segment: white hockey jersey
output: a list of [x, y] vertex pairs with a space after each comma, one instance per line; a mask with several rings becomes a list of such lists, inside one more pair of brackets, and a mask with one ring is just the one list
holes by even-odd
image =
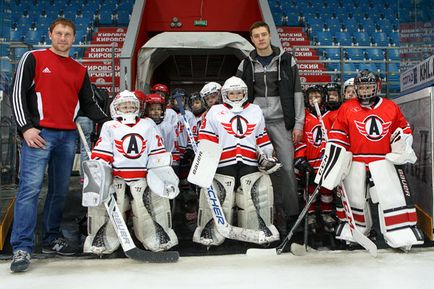
[[[185, 126], [182, 114], [178, 112], [178, 123], [177, 127], [178, 137], [178, 143], [179, 151], [181, 155], [181, 159], [190, 142], [188, 136]], [[195, 124], [195, 118], [192, 112], [186, 110], [185, 112], [188, 123], [191, 129], [192, 129]]]
[[220, 104], [212, 106], [206, 115], [202, 122], [199, 134], [199, 140], [206, 139], [220, 144], [223, 149], [218, 167], [223, 167], [235, 164], [239, 162], [252, 166], [257, 166], [257, 151], [256, 146], [260, 147], [266, 154], [271, 156], [273, 148], [266, 131], [264, 117], [262, 111], [258, 105], [248, 103], [244, 107], [243, 111], [235, 114], [224, 104]]
[[160, 134], [163, 138], [163, 141], [166, 151], [170, 152], [174, 161], [179, 160], [180, 156], [179, 150], [176, 145], [178, 139], [176, 130], [177, 128], [177, 123], [178, 117], [176, 113], [173, 109], [167, 108], [165, 112], [163, 121], [157, 125]]
[[109, 121], [103, 124], [100, 136], [92, 152], [91, 158], [94, 159], [100, 158], [110, 163], [113, 168], [113, 176], [122, 178], [128, 181], [136, 180], [146, 177], [147, 173], [147, 166], [148, 156], [151, 155], [166, 152], [161, 135], [157, 131], [155, 124], [150, 118], [139, 119], [136, 124], [129, 126], [122, 123], [116, 120]]

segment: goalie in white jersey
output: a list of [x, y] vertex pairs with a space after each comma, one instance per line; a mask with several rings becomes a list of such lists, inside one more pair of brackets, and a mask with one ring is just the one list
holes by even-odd
[[[171, 166], [171, 156], [164, 147], [162, 138], [150, 118], [142, 119], [138, 117], [140, 105], [138, 100], [132, 92], [125, 90], [117, 95], [113, 101], [110, 108], [113, 120], [104, 123], [100, 136], [92, 152], [91, 158], [107, 163], [112, 167], [113, 181], [111, 188], [116, 195], [116, 199], [120, 210], [123, 214], [131, 208], [135, 235], [143, 244], [145, 248], [154, 251], [166, 250], [178, 244], [178, 240], [172, 228], [169, 199], [175, 197], [179, 193], [178, 180]], [[112, 224], [108, 220], [104, 205], [90, 206], [88, 210], [88, 234], [84, 246], [84, 252], [99, 254], [109, 254], [116, 250], [120, 244]]]
[[[205, 140], [217, 143], [223, 148], [217, 170], [212, 183], [220, 200], [227, 222], [232, 223], [235, 208], [238, 208], [237, 220], [240, 227], [263, 231], [267, 238], [267, 242], [272, 242], [279, 239], [279, 233], [272, 223], [273, 217], [273, 190], [269, 174], [277, 170], [280, 166], [276, 159], [272, 157], [273, 147], [266, 132], [263, 114], [259, 106], [247, 102], [247, 86], [240, 78], [231, 77], [225, 83], [221, 91], [224, 104], [213, 105], [202, 122], [198, 138], [199, 142]], [[225, 239], [216, 229], [206, 197], [206, 189], [203, 188], [200, 195], [198, 224], [192, 241], [206, 245], [220, 245]]]

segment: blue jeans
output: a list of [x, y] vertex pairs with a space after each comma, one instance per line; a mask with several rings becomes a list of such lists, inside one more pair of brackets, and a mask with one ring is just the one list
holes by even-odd
[[34, 236], [37, 220], [38, 199], [42, 187], [45, 171], [48, 164], [48, 191], [44, 207], [44, 211], [42, 235], [42, 242], [43, 246], [49, 245], [53, 240], [61, 235], [60, 226], [66, 197], [69, 191], [69, 183], [75, 152], [77, 137], [77, 131], [67, 131], [46, 129], [42, 129], [40, 135], [46, 142], [46, 149], [34, 148], [30, 148], [23, 140], [22, 145], [20, 160], [19, 187], [16, 196], [16, 201], [14, 211], [14, 219], [11, 236], [11, 244], [14, 252], [19, 249], [32, 253], [34, 244]]
[[[94, 125], [93, 121], [89, 118], [84, 116], [81, 116], [77, 117], [76, 122], [80, 124], [82, 128], [87, 143], [90, 149], [91, 141], [91, 136], [94, 129]], [[83, 177], [82, 169], [82, 165], [83, 161], [88, 160], [89, 158], [87, 153], [80, 139], [80, 176]]]

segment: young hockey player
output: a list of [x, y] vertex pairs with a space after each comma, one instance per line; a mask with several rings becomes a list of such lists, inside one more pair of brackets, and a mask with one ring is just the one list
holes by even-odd
[[[280, 168], [280, 164], [272, 156], [273, 148], [266, 131], [264, 118], [259, 106], [247, 102], [247, 86], [240, 78], [232, 77], [227, 80], [222, 88], [223, 104], [218, 104], [211, 107], [202, 123], [199, 135], [199, 141], [207, 140], [219, 144], [223, 149], [213, 182], [213, 186], [220, 200], [227, 222], [232, 223], [234, 206], [238, 206], [238, 214], [237, 219], [239, 227], [263, 231], [267, 238], [267, 242], [271, 242], [279, 239], [279, 234], [273, 223], [273, 191], [271, 182], [268, 175]], [[193, 241], [208, 246], [221, 244], [225, 238], [216, 230], [208, 202], [206, 197], [207, 189], [203, 188], [200, 195], [198, 224], [193, 237]]]
[[339, 84], [335, 83], [328, 83], [325, 87], [325, 101], [324, 105], [327, 112], [323, 117], [324, 123], [326, 127], [326, 131], [329, 132], [337, 116], [338, 110], [340, 107], [342, 103], [341, 92], [341, 88]]
[[357, 97], [356, 92], [354, 86], [354, 78], [347, 79], [344, 83], [343, 89], [344, 101], [355, 98]]
[[195, 137], [196, 142], [199, 130], [203, 116], [206, 111], [206, 105], [204, 100], [202, 97], [199, 92], [195, 92], [190, 95], [189, 101], [188, 101], [190, 109], [194, 116], [194, 122], [193, 120], [194, 125], [191, 128], [193, 134]]
[[[138, 100], [132, 92], [126, 90], [116, 95], [111, 105], [111, 112], [113, 120], [104, 124], [99, 138], [90, 158], [100, 160], [112, 166], [113, 181], [112, 185], [120, 211], [124, 214], [131, 207], [133, 214], [133, 223], [135, 236], [143, 243], [144, 247], [152, 251], [160, 251], [169, 249], [178, 243], [177, 237], [171, 226], [169, 199], [162, 197], [161, 189], [167, 192], [173, 191], [173, 198], [177, 193], [178, 180], [171, 167], [171, 156], [164, 148], [162, 138], [149, 118], [142, 119], [138, 117], [140, 105]], [[85, 241], [84, 252], [99, 254], [110, 254], [118, 248], [120, 243], [103, 205], [88, 208], [88, 236]], [[163, 187], [151, 185], [161, 183]], [[168, 174], [174, 178], [167, 178]]]
[[[320, 108], [320, 113], [325, 112], [324, 107], [325, 91], [323, 87], [319, 85], [314, 85], [307, 88], [305, 94], [306, 101], [304, 130], [303, 134], [302, 141], [296, 144], [295, 151], [295, 157], [294, 166], [302, 176], [309, 172], [309, 179], [308, 192], [311, 196], [316, 187], [313, 181], [320, 165], [321, 161], [323, 146], [323, 133], [320, 121], [314, 104], [317, 103]], [[334, 228], [336, 224], [333, 211], [333, 191], [321, 187], [319, 195], [319, 204], [320, 222], [323, 226], [326, 232], [334, 232]], [[318, 223], [316, 219], [316, 209], [317, 205], [315, 200], [311, 205], [308, 211], [308, 225], [310, 230], [315, 233], [318, 227]]]
[[169, 98], [170, 94], [169, 89], [166, 85], [158, 83], [158, 84], [153, 85], [150, 91], [153, 94], [158, 94], [164, 97], [164, 98], [167, 104], [168, 100], [169, 102]]
[[[386, 242], [389, 246], [407, 251], [414, 245], [423, 243], [423, 237], [416, 225], [417, 218], [403, 169], [400, 165], [415, 162], [416, 157], [412, 147], [412, 132], [406, 120], [398, 107], [393, 101], [381, 98], [377, 95], [378, 85], [378, 78], [371, 72], [364, 70], [355, 77], [354, 82], [357, 98], [349, 100], [342, 105], [330, 132], [325, 154], [315, 182], [331, 190], [342, 183], [347, 192], [349, 204], [352, 210], [357, 229], [366, 235], [371, 231], [372, 223], [368, 198], [378, 205], [380, 228]], [[337, 238], [354, 242], [348, 223], [342, 223], [337, 230]]]
[[201, 89], [200, 93], [205, 102], [208, 109], [212, 107], [213, 105], [221, 103], [221, 86], [219, 83], [213, 82], [209, 82]]

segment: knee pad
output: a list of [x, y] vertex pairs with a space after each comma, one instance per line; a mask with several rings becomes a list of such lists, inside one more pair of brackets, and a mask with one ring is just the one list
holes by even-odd
[[[118, 249], [120, 242], [113, 227], [113, 225], [108, 216], [104, 204], [102, 204], [96, 207], [88, 207], [88, 235], [84, 243], [83, 251], [86, 253], [92, 253], [100, 255], [105, 254], [109, 254]], [[116, 177], [113, 181], [114, 190], [116, 195], [116, 201], [120, 211], [125, 219], [125, 213], [129, 208], [129, 202], [125, 193], [126, 185], [124, 181]]]
[[[199, 207], [197, 227], [195, 230], [193, 237], [193, 241], [207, 246], [213, 245], [216, 246], [222, 244], [225, 238], [217, 231], [215, 224], [213, 220], [213, 215], [208, 203], [207, 192], [208, 194], [208, 188], [202, 188], [200, 193], [199, 202]], [[234, 192], [235, 178], [230, 176], [219, 174], [215, 174], [212, 185], [220, 201], [226, 220], [229, 224], [232, 224], [233, 209], [235, 198]]]
[[[366, 173], [365, 164], [360, 162], [352, 162], [350, 172], [343, 182], [348, 196], [348, 201], [352, 211], [355, 224], [361, 233], [368, 235], [372, 226], [372, 219], [370, 211], [370, 207], [366, 197]], [[347, 222], [339, 224], [336, 233], [336, 238], [354, 242], [350, 229]]]
[[141, 241], [145, 248], [154, 252], [166, 250], [178, 244], [178, 239], [172, 227], [171, 213], [169, 199], [161, 197], [150, 190], [145, 179], [143, 179], [129, 183], [129, 185], [133, 199], [131, 202], [131, 206], [134, 214], [133, 219], [134, 232], [137, 239]]
[[260, 172], [257, 172], [241, 177], [240, 182], [241, 184], [237, 191], [236, 198], [236, 203], [239, 209], [238, 212], [238, 225], [244, 228], [263, 231], [265, 234], [267, 243], [279, 240], [279, 234], [275, 226], [272, 224], [273, 220], [273, 206], [274, 202], [273, 197], [273, 190], [270, 177]]
[[405, 176], [404, 171], [398, 166], [395, 167], [389, 160], [381, 160], [370, 163], [369, 167], [375, 187], [377, 195], [378, 201], [379, 218], [381, 231], [387, 244], [391, 247], [396, 248], [403, 248], [406, 250], [410, 249], [412, 245], [423, 244], [423, 236], [420, 231], [416, 226], [417, 220], [416, 210], [411, 199], [411, 194]]

